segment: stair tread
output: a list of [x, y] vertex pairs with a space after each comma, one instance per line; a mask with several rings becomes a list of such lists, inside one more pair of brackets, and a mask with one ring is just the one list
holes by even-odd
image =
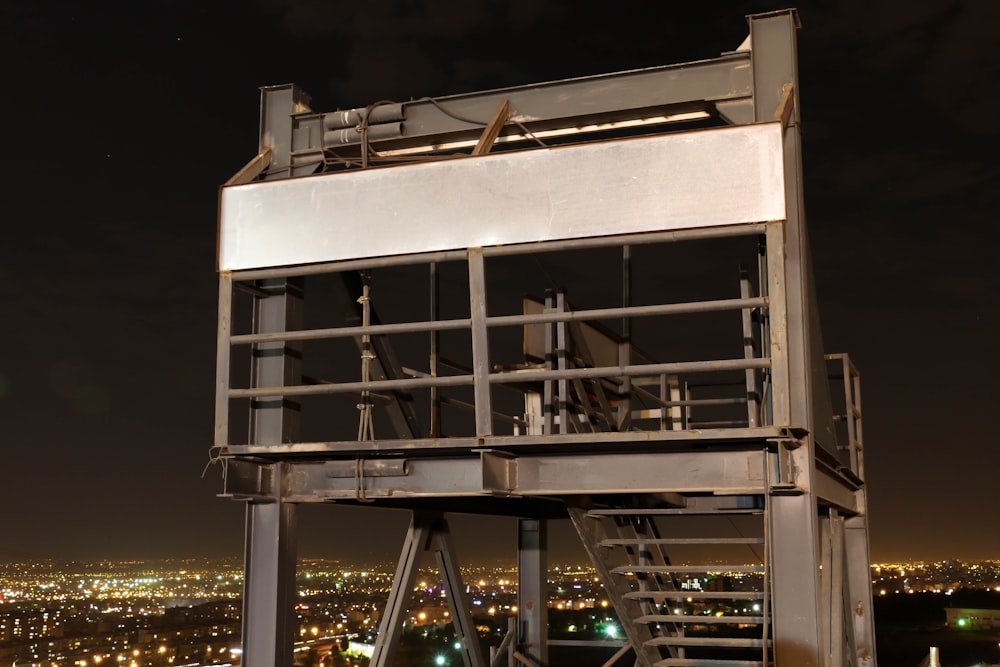
[[655, 646], [679, 646], [702, 647], [739, 648], [763, 648], [763, 639], [759, 638], [710, 637], [662, 636], [648, 640], [643, 644]]
[[690, 597], [694, 599], [738, 599], [742, 600], [763, 599], [765, 594], [755, 591], [730, 591], [732, 592], [670, 590], [648, 591], [632, 591], [625, 593], [624, 597], [630, 599], [664, 599], [669, 598], [678, 599]]
[[763, 544], [765, 540], [761, 537], [739, 538], [651, 538], [647, 539], [637, 538], [611, 538], [599, 541], [601, 546], [653, 545], [694, 545]]
[[738, 515], [763, 515], [763, 509], [740, 508], [723, 510], [713, 509], [663, 508], [646, 509], [630, 508], [596, 509], [587, 511], [587, 515], [592, 517], [649, 515], [653, 516], [668, 515], [715, 515], [719, 516]]
[[657, 623], [702, 624], [761, 624], [765, 621], [763, 616], [707, 616], [685, 615], [670, 615], [648, 614], [636, 618], [635, 621], [639, 623]]
[[702, 659], [694, 658], [669, 658], [654, 663], [654, 667], [763, 667], [763, 661], [747, 660]]
[[763, 566], [729, 565], [721, 565], [691, 566], [657, 565], [632, 565], [613, 567], [610, 572], [619, 574], [628, 572], [641, 573], [668, 573], [672, 572], [687, 573], [729, 572], [734, 573], [760, 573], [764, 571]]

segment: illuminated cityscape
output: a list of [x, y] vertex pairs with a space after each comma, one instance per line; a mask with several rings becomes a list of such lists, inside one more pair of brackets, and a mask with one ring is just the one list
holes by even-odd
[[[69, 563], [41, 562], [0, 564], [0, 666], [33, 665], [40, 667], [166, 667], [239, 664], [242, 566], [238, 559]], [[361, 568], [322, 558], [299, 560], [297, 614], [299, 641], [296, 651], [297, 665], [364, 665], [375, 637], [381, 610], [392, 583], [393, 564]], [[920, 598], [937, 600], [941, 608], [971, 606], [951, 603], [948, 598], [977, 593], [985, 606], [1000, 607], [1000, 560], [971, 563], [950, 560], [938, 562], [879, 563], [872, 566], [873, 590], [877, 601]], [[590, 566], [554, 565], [549, 576], [550, 635], [555, 638], [620, 640], [617, 623], [595, 571]], [[516, 573], [512, 567], [464, 568], [463, 576], [479, 634], [487, 643], [498, 644], [507, 630], [507, 619], [517, 612]], [[449, 612], [436, 570], [426, 569], [420, 573], [407, 623], [408, 636], [418, 654], [445, 659], [452, 640]], [[758, 575], [720, 572], [679, 581], [682, 588], [739, 591], [759, 587]], [[963, 615], [931, 613], [932, 629], [944, 629], [949, 619], [958, 631], [967, 621]], [[707, 610], [688, 603], [682, 611], [687, 614], [739, 614], [749, 610], [716, 606]], [[418, 659], [411, 664], [432, 664]]]

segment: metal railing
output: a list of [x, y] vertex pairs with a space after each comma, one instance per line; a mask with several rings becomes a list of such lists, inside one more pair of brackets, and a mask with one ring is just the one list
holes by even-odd
[[[771, 375], [770, 316], [774, 297], [767, 294], [769, 278], [763, 253], [758, 256], [758, 285], [754, 291], [744, 273], [739, 297], [646, 305], [630, 305], [627, 293], [621, 306], [572, 310], [562, 294], [550, 297], [540, 311], [488, 316], [485, 259], [531, 254], [745, 236], [763, 238], [765, 223], [482, 248], [220, 274], [220, 287], [216, 417], [216, 447], [230, 447], [230, 403], [250, 399], [250, 413], [260, 404], [276, 401], [296, 401], [304, 397], [371, 394], [381, 399], [429, 391], [431, 412], [447, 407], [474, 413], [474, 430], [460, 435], [491, 438], [496, 422], [512, 424], [515, 434], [526, 438], [589, 431], [670, 430], [759, 427], [774, 424], [769, 407]], [[233, 333], [233, 291], [238, 287], [249, 293], [257, 305], [276, 293], [261, 285], [312, 276], [418, 265], [430, 265], [432, 278], [439, 262], [467, 262], [469, 285], [468, 317], [305, 329], [295, 322], [268, 330], [255, 320], [249, 332]], [[304, 372], [282, 384], [258, 384], [254, 378], [243, 386], [231, 386], [233, 351], [249, 347], [251, 356], [290, 354], [290, 348], [305, 343], [351, 339], [381, 339], [406, 334], [429, 334], [429, 370], [394, 369], [391, 377], [334, 381], [310, 377]], [[603, 344], [620, 346], [616, 359], [598, 363], [588, 349], [582, 327], [593, 328], [610, 321], [630, 322], [653, 318], [723, 314], [742, 313], [743, 330], [735, 329], [732, 337], [745, 341], [743, 357], [656, 362], [623, 336], [608, 335]], [[515, 327], [545, 331], [544, 363], [503, 365], [495, 362], [489, 343], [490, 337]], [[543, 396], [541, 417], [533, 426], [525, 413], [511, 414], [493, 408], [492, 388], [511, 387], [527, 395], [536, 392]], [[448, 363], [440, 352], [438, 337], [444, 332], [469, 332], [471, 367]], [[692, 412], [705, 409], [724, 410], [746, 405], [744, 417], [697, 420]], [[431, 414], [432, 431], [395, 435], [399, 439], [441, 438], [440, 415]], [[727, 396], [695, 395], [694, 390], [713, 385], [729, 387]], [[442, 395], [442, 390], [472, 388], [474, 401]], [[460, 367], [459, 372], [445, 372], [447, 364]]]

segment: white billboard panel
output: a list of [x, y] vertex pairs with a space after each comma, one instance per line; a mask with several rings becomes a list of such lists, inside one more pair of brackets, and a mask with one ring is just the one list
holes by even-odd
[[781, 220], [785, 213], [781, 123], [768, 123], [486, 155], [374, 169], [346, 171], [227, 187], [221, 193], [219, 270], [238, 270], [552, 240]]

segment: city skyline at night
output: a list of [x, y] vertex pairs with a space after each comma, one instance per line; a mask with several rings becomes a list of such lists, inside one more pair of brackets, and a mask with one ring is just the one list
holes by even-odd
[[[0, 563], [0, 664], [30, 662], [52, 667], [121, 664], [133, 667], [170, 667], [181, 664], [217, 664], [239, 662], [242, 568], [239, 558], [132, 561]], [[977, 562], [885, 562], [872, 564], [871, 576], [887, 646], [895, 659], [924, 651], [930, 638], [912, 647], [893, 638], [900, 626], [944, 643], [956, 659], [962, 650], [987, 658], [993, 655], [981, 646], [984, 631], [971, 628], [947, 609], [1000, 603], [1000, 560]], [[296, 631], [296, 663], [335, 654], [363, 656], [374, 640], [382, 602], [389, 593], [395, 565], [391, 562], [361, 564], [325, 559], [300, 559], [297, 576]], [[552, 565], [548, 577], [551, 630], [554, 637], [599, 640], [613, 644], [620, 635], [618, 623], [593, 566], [566, 562]], [[506, 631], [508, 618], [517, 613], [517, 570], [510, 565], [472, 565], [462, 568], [462, 577], [483, 641], [497, 645]], [[416, 577], [413, 603], [407, 613], [405, 643], [413, 656], [450, 654], [449, 615], [437, 569], [423, 566]], [[718, 571], [703, 580], [684, 576], [681, 586], [710, 587], [709, 577], [724, 582], [717, 590], [743, 590], [756, 575]], [[704, 610], [695, 604], [683, 612], [692, 615], [735, 613], [720, 600]], [[918, 614], [899, 612], [897, 599], [927, 610]]]

